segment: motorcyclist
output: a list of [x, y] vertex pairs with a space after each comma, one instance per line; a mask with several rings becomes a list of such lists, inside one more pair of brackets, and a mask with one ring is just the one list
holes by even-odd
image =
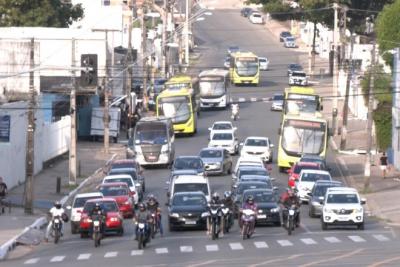
[[136, 225], [135, 230], [135, 240], [139, 239], [138, 238], [138, 225], [139, 223], [143, 223], [145, 224], [145, 228], [146, 236], [149, 236], [150, 233], [148, 232], [150, 231], [149, 227], [149, 223], [153, 222], [152, 221], [152, 217], [150, 213], [146, 208], [145, 204], [143, 203], [139, 203], [138, 206], [138, 211], [136, 212], [134, 217], [133, 220]]
[[157, 199], [154, 195], [150, 194], [148, 197], [147, 202], [147, 208], [150, 213], [151, 214], [155, 214], [159, 217], [157, 218], [158, 222], [158, 226], [160, 233], [161, 236], [163, 236], [163, 229], [161, 217], [161, 209], [159, 203]]
[[[241, 229], [243, 224], [242, 220], [241, 211], [247, 209], [253, 210], [255, 213], [256, 215], [257, 213], [257, 206], [255, 202], [254, 201], [254, 197], [251, 195], [247, 197], [245, 203], [243, 205], [241, 210], [239, 214], [239, 225]], [[254, 223], [255, 225], [255, 221], [254, 219]], [[254, 225], [253, 226], [254, 228]]]
[[48, 224], [45, 235], [45, 241], [48, 242], [48, 240], [49, 236], [53, 229], [53, 220], [57, 217], [61, 218], [60, 219], [61, 227], [61, 237], [63, 234], [63, 220], [61, 219], [65, 213], [65, 211], [62, 207], [61, 203], [58, 201], [57, 200], [54, 204], [54, 206], [49, 210], [49, 214], [51, 217], [51, 218]]
[[[92, 221], [96, 219], [100, 220], [101, 225], [100, 227], [100, 231], [103, 235], [105, 228], [105, 223], [106, 213], [102, 207], [100, 203], [96, 202], [94, 207], [90, 213], [89, 214], [89, 215], [92, 220]], [[92, 234], [92, 228], [90, 228], [90, 234]]]
[[[230, 212], [233, 212], [234, 208], [234, 203], [231, 191], [225, 191], [224, 194], [224, 199], [222, 201], [225, 207], [229, 208]], [[232, 214], [230, 214], [229, 219], [230, 226], [232, 226], [234, 222], [234, 219]]]
[[283, 192], [280, 198], [279, 203], [283, 206], [281, 214], [281, 225], [284, 226], [287, 218], [288, 209], [293, 205], [297, 206], [296, 207], [296, 211], [294, 221], [297, 228], [300, 224], [300, 211], [299, 206], [300, 208], [300, 203], [299, 199], [292, 188], [289, 187], [285, 192]]
[[231, 105], [232, 116], [231, 114], [232, 119], [236, 118], [234, 117], [239, 118], [239, 104], [231, 104]]
[[[219, 194], [216, 192], [215, 191], [212, 195], [211, 200], [209, 205], [209, 209], [213, 208], [217, 206], [221, 206], [222, 202], [220, 199]], [[207, 220], [207, 234], [210, 235], [211, 235], [211, 216], [209, 216]], [[221, 221], [219, 217], [219, 221], [218, 223], [221, 227]]]

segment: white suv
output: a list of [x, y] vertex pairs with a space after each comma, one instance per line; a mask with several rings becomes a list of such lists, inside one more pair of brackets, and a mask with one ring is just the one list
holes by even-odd
[[247, 137], [244, 143], [240, 143], [241, 147], [240, 153], [241, 157], [250, 156], [259, 157], [265, 162], [269, 162], [271, 163], [273, 159], [272, 149], [274, 146], [267, 137], [261, 137], [253, 136], [251, 137]]
[[366, 199], [361, 199], [356, 189], [347, 187], [335, 187], [333, 188], [328, 188], [325, 196], [321, 203], [323, 206], [322, 211], [321, 222], [322, 230], [327, 230], [329, 225], [356, 225], [358, 229], [363, 230], [364, 228], [364, 209], [362, 205], [366, 203]]
[[329, 172], [322, 170], [318, 170], [302, 169], [299, 175], [298, 181], [296, 181], [296, 187], [298, 191], [298, 193], [297, 193], [299, 197], [302, 202], [308, 202], [309, 198], [309, 193], [311, 193], [312, 189], [314, 186], [315, 182], [319, 180], [332, 181], [332, 178]]
[[231, 130], [225, 130], [227, 131], [222, 131], [214, 132], [212, 136], [208, 145], [208, 147], [220, 147], [225, 149], [229, 151], [229, 153], [233, 155], [237, 154], [239, 146], [238, 138], [236, 136], [235, 131]]

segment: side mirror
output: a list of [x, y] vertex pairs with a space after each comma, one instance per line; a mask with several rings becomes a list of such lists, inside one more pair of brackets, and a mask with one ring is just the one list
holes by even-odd
[[323, 205], [324, 199], [323, 195], [322, 197], [321, 195], [318, 199], [320, 204]]
[[363, 205], [367, 204], [366, 203], [366, 199], [365, 198], [361, 198], [360, 204], [361, 203]]
[[170, 198], [171, 194], [170, 192], [167, 192], [167, 197]]
[[237, 187], [237, 185], [235, 184], [232, 186], [235, 190]]
[[69, 205], [67, 206], [66, 207], [67, 210], [71, 210], [73, 208]]
[[210, 131], [213, 129], [211, 127], [207, 129]]
[[323, 109], [323, 105], [321, 105], [320, 108], [321, 112]]
[[236, 131], [237, 129], [237, 127], [233, 127], [233, 130]]

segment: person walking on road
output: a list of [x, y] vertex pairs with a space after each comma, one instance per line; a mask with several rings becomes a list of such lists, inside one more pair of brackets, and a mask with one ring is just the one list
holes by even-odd
[[387, 168], [388, 162], [388, 157], [387, 157], [385, 152], [383, 152], [381, 157], [380, 158], [380, 168], [382, 171], [382, 176], [384, 180], [386, 177]]

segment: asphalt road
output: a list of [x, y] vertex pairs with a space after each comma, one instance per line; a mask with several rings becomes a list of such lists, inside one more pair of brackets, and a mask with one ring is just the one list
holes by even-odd
[[[367, 218], [364, 232], [353, 228], [322, 231], [318, 219], [308, 218], [308, 206], [304, 205], [301, 212], [302, 223], [292, 236], [288, 236], [285, 230], [280, 227], [257, 227], [255, 235], [249, 240], [244, 241], [240, 239], [237, 223], [229, 234], [216, 241], [211, 241], [204, 231], [179, 231], [170, 233], [167, 229], [167, 207], [163, 212], [165, 236], [154, 239], [144, 251], [136, 251], [137, 243], [133, 239], [133, 226], [131, 220], [125, 220], [125, 233], [123, 237], [107, 237], [99, 248], [94, 248], [93, 243], [90, 239], [80, 239], [78, 235], [69, 235], [69, 225], [66, 226], [65, 235], [57, 246], [51, 243], [41, 245], [21, 258], [2, 262], [2, 267], [30, 265], [51, 266], [55, 264], [59, 266], [91, 266], [95, 265], [136, 266], [285, 266], [397, 266], [400, 261], [398, 254], [399, 240], [393, 230], [374, 218]], [[203, 54], [195, 67], [199, 71], [205, 68], [222, 67], [228, 45], [239, 45], [241, 49], [252, 51], [259, 55], [268, 57], [270, 61], [270, 70], [262, 73], [261, 87], [231, 87], [230, 91], [232, 98], [245, 98], [248, 102], [240, 104], [240, 118], [237, 123], [239, 140], [251, 135], [268, 136], [275, 145], [279, 142], [277, 133], [282, 113], [270, 111], [270, 102], [251, 102], [251, 98], [268, 98], [276, 92], [281, 92], [287, 84], [286, 69], [288, 63], [297, 61], [300, 55], [293, 50], [285, 49], [263, 26], [250, 24], [247, 19], [240, 16], [238, 11], [214, 11], [212, 16], [201, 22], [196, 23], [194, 30], [198, 38], [199, 50]], [[208, 128], [215, 120], [229, 120], [230, 111], [202, 111], [199, 121], [199, 129], [196, 136], [177, 138], [177, 155], [196, 155], [202, 147], [207, 146]], [[166, 199], [165, 182], [169, 174], [168, 169], [151, 169], [145, 171], [147, 191], [155, 194], [163, 204]], [[214, 176], [210, 178], [212, 190], [221, 194], [230, 188], [231, 176]], [[283, 190], [287, 182], [287, 175], [279, 173], [274, 162], [272, 174], [276, 179], [275, 184]], [[327, 161], [332, 168], [332, 174], [338, 181], [343, 178], [334, 156], [330, 154]]]

